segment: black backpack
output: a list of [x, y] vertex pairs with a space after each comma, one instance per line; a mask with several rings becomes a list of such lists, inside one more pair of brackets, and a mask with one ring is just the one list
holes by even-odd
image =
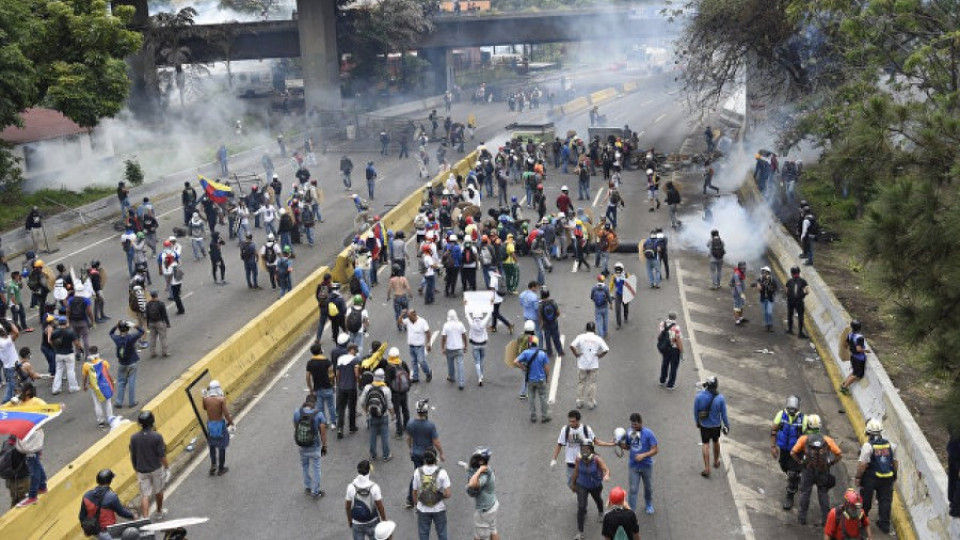
[[366, 398], [366, 408], [371, 417], [378, 418], [383, 417], [387, 412], [386, 398], [382, 388], [375, 386], [371, 386]]
[[611, 192], [610, 197], [610, 203], [614, 205], [618, 205], [621, 201], [621, 197], [618, 191], [614, 190], [616, 191]]
[[808, 236], [811, 238], [816, 238], [819, 233], [819, 227], [818, 222], [814, 216], [808, 216], [809, 220], [809, 225], [807, 231]]
[[255, 248], [253, 242], [244, 242], [241, 247], [240, 255], [242, 260], [247, 261], [251, 259], [255, 256]]
[[305, 414], [301, 408], [300, 413], [300, 418], [295, 427], [294, 439], [296, 444], [301, 447], [311, 447], [315, 445], [317, 440], [317, 431], [313, 426], [314, 420], [319, 411], [315, 410]]
[[300, 214], [301, 218], [301, 222], [303, 226], [307, 227], [315, 225], [315, 216], [311, 208], [306, 208]]
[[643, 248], [643, 252], [645, 259], [650, 260], [656, 259], [657, 256], [656, 243], [653, 238], [649, 238], [644, 241]]
[[659, 334], [657, 340], [657, 350], [662, 354], [666, 354], [673, 348], [672, 341], [670, 334], [670, 330], [675, 326], [675, 323], [667, 323]]
[[21, 479], [28, 477], [28, 471], [26, 465], [26, 456], [15, 448], [16, 438], [10, 434], [0, 446], [0, 478], [6, 480]]
[[371, 496], [372, 486], [365, 488], [359, 488], [354, 483], [355, 493], [351, 507], [351, 517], [354, 522], [359, 523], [368, 523], [377, 517], [377, 514], [373, 507], [375, 503]]
[[346, 319], [346, 328], [348, 332], [355, 333], [361, 330], [363, 321], [362, 310], [353, 308], [350, 309]]
[[69, 321], [84, 321], [86, 317], [86, 304], [83, 298], [75, 297], [69, 301]]
[[276, 251], [272, 245], [270, 246], [266, 246], [264, 252], [264, 257], [267, 264], [272, 264], [276, 261], [277, 257]]
[[719, 237], [715, 237], [711, 240], [710, 251], [710, 255], [716, 259], [723, 259], [725, 255], [725, 249], [723, 241]]

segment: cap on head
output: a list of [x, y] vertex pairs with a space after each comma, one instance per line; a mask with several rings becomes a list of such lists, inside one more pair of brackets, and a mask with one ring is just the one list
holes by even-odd
[[715, 376], [711, 376], [706, 379], [703, 384], [704, 387], [709, 390], [716, 390], [718, 387], [718, 381]]

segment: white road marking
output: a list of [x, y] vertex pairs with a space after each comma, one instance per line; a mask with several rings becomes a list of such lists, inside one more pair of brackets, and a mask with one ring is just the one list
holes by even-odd
[[767, 402], [773, 407], [777, 407], [779, 403], [782, 403], [782, 396], [764, 389], [762, 386], [749, 383], [742, 382], [729, 376], [724, 376], [723, 383], [725, 387], [735, 393], [747, 396], [754, 401], [759, 400]]
[[772, 423], [771, 419], [754, 414], [739, 410], [738, 408], [728, 407], [728, 416], [732, 419], [731, 423], [736, 425], [753, 426], [759, 427], [768, 426]]
[[[555, 363], [551, 375], [551, 380], [548, 398], [548, 403], [553, 405], [556, 401], [556, 398], [562, 361], [562, 358], [558, 353], [555, 357]], [[565, 344], [565, 335], [560, 335], [561, 347], [561, 352]]]
[[775, 469], [779, 471], [778, 461], [772, 459], [768, 451], [762, 451], [734, 440], [727, 436], [723, 442], [726, 450], [731, 456], [741, 459], [764, 469]]
[[[272, 395], [271, 391], [282, 378], [289, 377], [288, 373], [295, 363], [308, 352], [313, 341], [308, 339], [308, 342], [296, 352], [282, 369], [278, 371], [269, 384], [258, 393], [254, 397], [234, 419], [234, 424], [239, 425], [250, 411], [255, 409], [259, 402], [268, 395]], [[200, 465], [208, 460], [208, 454], [203, 451], [197, 451], [195, 456], [182, 471], [178, 474], [176, 478], [165, 491], [169, 499], [179, 487]], [[329, 322], [324, 326], [324, 332], [330, 326]], [[198, 441], [196, 448], [201, 445]]]
[[751, 382], [758, 385], [764, 377], [778, 377], [782, 379], [788, 378], [785, 367], [774, 364], [770, 362], [761, 355], [754, 353], [747, 355], [732, 355], [722, 350], [705, 346], [701, 346], [701, 355], [724, 362], [726, 364], [756, 371], [756, 379]]
[[[742, 489], [737, 480], [728, 452], [721, 452], [724, 469], [728, 472], [725, 476], [729, 484], [736, 508], [745, 540], [755, 540], [756, 538], [744, 500], [737, 496]], [[681, 304], [685, 322], [688, 329], [692, 328], [690, 313], [690, 307], [687, 301], [683, 280], [683, 274], [679, 259], [676, 264]], [[704, 368], [696, 336], [696, 332], [691, 330], [688, 334], [688, 339], [698, 373], [700, 377], [704, 377], [708, 374]], [[725, 377], [725, 386], [729, 384]]]
[[717, 326], [705, 324], [694, 321], [690, 327], [695, 331], [725, 337], [729, 335], [729, 332]]
[[654, 123], [657, 123], [667, 116], [668, 113], [663, 113], [654, 120]]
[[710, 315], [715, 315], [716, 308], [711, 306], [707, 306], [693, 302], [688, 302], [688, 306], [690, 310], [699, 312]]
[[[439, 334], [440, 332], [435, 331], [431, 333], [431, 337], [429, 341], [429, 344], [431, 348], [432, 349], [434, 342]], [[441, 327], [442, 329], [442, 325], [440, 325]]]
[[605, 188], [601, 187], [598, 191], [592, 204], [594, 208], [597, 204]]

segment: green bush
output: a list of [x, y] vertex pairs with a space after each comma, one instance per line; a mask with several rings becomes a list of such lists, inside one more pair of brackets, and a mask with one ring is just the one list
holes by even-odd
[[124, 177], [128, 185], [134, 186], [138, 186], [142, 184], [144, 180], [144, 174], [140, 165], [135, 159], [128, 159], [124, 161], [125, 167]]

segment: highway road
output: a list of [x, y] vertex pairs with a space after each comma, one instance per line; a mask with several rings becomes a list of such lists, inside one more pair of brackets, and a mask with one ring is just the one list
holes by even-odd
[[[187, 314], [175, 317], [172, 302], [167, 304], [173, 326], [169, 331], [170, 357], [150, 359], [147, 352], [141, 353], [137, 383], [137, 399], [141, 405], [148, 402], [187, 368], [276, 299], [265, 272], [261, 270], [259, 282], [266, 290], [250, 291], [246, 288], [238, 247], [230, 242], [224, 249], [228, 285], [214, 285], [208, 259], [194, 262], [188, 239], [181, 239], [186, 277], [181, 291]], [[95, 259], [100, 260], [109, 277], [105, 292], [107, 314], [114, 318], [91, 331], [90, 343], [97, 346], [116, 371], [115, 352], [107, 333], [120, 317], [128, 320], [126, 260], [117, 234], [107, 223], [78, 232], [60, 241], [61, 251], [40, 257], [52, 271], [58, 262], [77, 269]], [[332, 150], [327, 154], [318, 154], [320, 165], [308, 167], [325, 192], [325, 201], [321, 208], [325, 223], [318, 225], [319, 245], [312, 249], [304, 245], [298, 246], [294, 269], [294, 282], [323, 264], [331, 263], [341, 250], [345, 231], [352, 226], [355, 211], [341, 182], [338, 166], [340, 155]], [[65, 403], [65, 413], [45, 428], [46, 438], [43, 461], [48, 476], [52, 476], [105, 434], [97, 426], [89, 396], [83, 393], [51, 395], [49, 379], [37, 381], [39, 398]], [[414, 159], [399, 160], [396, 156], [383, 157], [375, 153], [350, 154], [355, 166], [353, 187], [366, 198], [363, 168], [367, 160], [373, 160], [380, 175], [372, 211], [383, 213], [421, 184]], [[477, 138], [505, 137], [504, 126], [515, 121], [531, 121], [545, 110], [511, 114], [505, 104], [474, 106], [468, 102], [455, 105], [451, 114], [456, 120], [465, 122], [469, 112], [478, 116]], [[172, 234], [172, 227], [183, 225], [179, 194], [181, 184], [168, 186], [177, 195], [153, 201], [160, 225], [158, 236], [162, 239]], [[38, 329], [36, 333], [24, 334], [17, 340], [17, 347], [29, 346], [33, 352], [33, 367], [39, 374], [48, 371], [41, 351], [37, 310], [30, 310], [28, 325]], [[277, 168], [277, 172], [288, 190], [294, 177], [290, 159], [281, 159], [275, 144], [268, 147]], [[231, 173], [263, 173], [258, 154], [246, 162], [231, 161]], [[627, 74], [609, 74], [607, 81], [593, 80], [596, 87], [632, 77]], [[647, 82], [650, 92], [662, 92], [665, 76]], [[114, 410], [116, 414], [135, 420], [138, 408]], [[0, 508], [9, 509], [9, 496], [6, 490], [0, 490]], [[162, 292], [162, 280], [157, 278], [156, 265], [151, 265], [154, 286]], [[254, 238], [259, 247], [266, 236], [262, 229], [254, 229]], [[8, 260], [11, 268], [20, 268], [22, 258]], [[448, 160], [457, 161], [459, 154], [449, 151]], [[432, 158], [436, 146], [432, 142], [427, 148]], [[410, 116], [426, 120], [424, 112]], [[25, 291], [24, 303], [29, 302], [29, 291]], [[191, 181], [195, 188], [200, 191], [197, 181]]]
[[[789, 394], [800, 395], [804, 412], [818, 412], [848, 457], [838, 469], [834, 502], [849, 482], [857, 442], [810, 343], [784, 333], [785, 303], [777, 302], [775, 333], [764, 331], [755, 292], [750, 292], [746, 315], [754, 321], [739, 329], [733, 323], [729, 290], [710, 291], [705, 249], [696, 250], [708, 240], [696, 234], [710, 228], [699, 221], [709, 200], [699, 195], [699, 173], [676, 174], [684, 196], [682, 212], [688, 234], [671, 233], [670, 279], [659, 289], [648, 289], [645, 274], [636, 255], [613, 256], [638, 276], [639, 291], [628, 324], [608, 337], [611, 353], [601, 360], [598, 409], [583, 411], [585, 423], [608, 440], [616, 426], [627, 427], [629, 414], [639, 412], [660, 441], [654, 469], [654, 515], [639, 514], [642, 538], [683, 540], [695, 538], [798, 539], [817, 537], [816, 529], [796, 523], [796, 510], [785, 512], [779, 508], [786, 479], [769, 453], [769, 424]], [[303, 495], [298, 452], [292, 438], [292, 414], [305, 397], [304, 367], [309, 355], [303, 349], [290, 356], [252, 406], [245, 409], [228, 453], [229, 475], [209, 478], [203, 448], [176, 481], [168, 498], [171, 517], [208, 516], [210, 522], [191, 531], [191, 538], [260, 537], [291, 538], [348, 538], [342, 496], [359, 460], [367, 456], [366, 430], [337, 441], [332, 435], [323, 465], [324, 498], [316, 500]], [[445, 364], [436, 341], [429, 361], [438, 376], [414, 387], [409, 400], [428, 396], [446, 455], [454, 492], [447, 509], [451, 539], [472, 538], [472, 501], [464, 494], [465, 476], [455, 461], [466, 460], [476, 444], [491, 447], [500, 503], [498, 522], [503, 538], [572, 538], [576, 532], [576, 498], [565, 488], [563, 467], [548, 467], [566, 412], [574, 407], [577, 374], [571, 354], [559, 362], [552, 424], [529, 423], [527, 402], [517, 399], [521, 373], [504, 365], [499, 352], [510, 337], [502, 332], [490, 336], [484, 386], [479, 388], [468, 360], [466, 390], [444, 380]], [[601, 107], [612, 125], [627, 124], [644, 131], [643, 143], [667, 151], [699, 149], [703, 124], [690, 118], [677, 99], [675, 87], [661, 82]], [[714, 373], [729, 404], [731, 434], [723, 439], [723, 467], [708, 479], [702, 479], [699, 437], [691, 415], [696, 381]], [[562, 261], [547, 275], [547, 284], [562, 307], [561, 331], [568, 344], [594, 316], [588, 295], [597, 271], [573, 273], [570, 261]], [[390, 439], [395, 460], [376, 463], [372, 478], [382, 486], [388, 517], [399, 523], [396, 539], [415, 538], [416, 516], [403, 508], [405, 489], [412, 470], [404, 442]], [[634, 170], [624, 175], [625, 210], [619, 232], [626, 240], [643, 238], [654, 226], [670, 230], [666, 208], [648, 213], [642, 175]], [[657, 323], [672, 311], [678, 314], [688, 351], [674, 392], [657, 386], [660, 359], [655, 347]], [[408, 361], [405, 338], [391, 323], [392, 311], [382, 286], [373, 291], [371, 338], [395, 343]], [[427, 306], [416, 296], [412, 305], [438, 331], [449, 308], [462, 313], [461, 299], [438, 296], [437, 303]], [[615, 485], [627, 486], [626, 461], [602, 449], [613, 474], [603, 493]], [[744, 256], [753, 279], [763, 263], [762, 250], [731, 251], [731, 260]], [[575, 185], [575, 178], [550, 173], [546, 188], [552, 200], [563, 183]], [[502, 312], [519, 325], [522, 311], [515, 298], [507, 298]], [[585, 532], [588, 539], [600, 538], [595, 510], [590, 507]], [[536, 276], [532, 261], [521, 260], [521, 285]], [[558, 127], [586, 129], [586, 113], [568, 119]], [[760, 241], [757, 232], [722, 229], [722, 233]], [[595, 211], [603, 203], [593, 180]], [[819, 517], [814, 501], [810, 521]], [[477, 112], [481, 122], [489, 109]]]

